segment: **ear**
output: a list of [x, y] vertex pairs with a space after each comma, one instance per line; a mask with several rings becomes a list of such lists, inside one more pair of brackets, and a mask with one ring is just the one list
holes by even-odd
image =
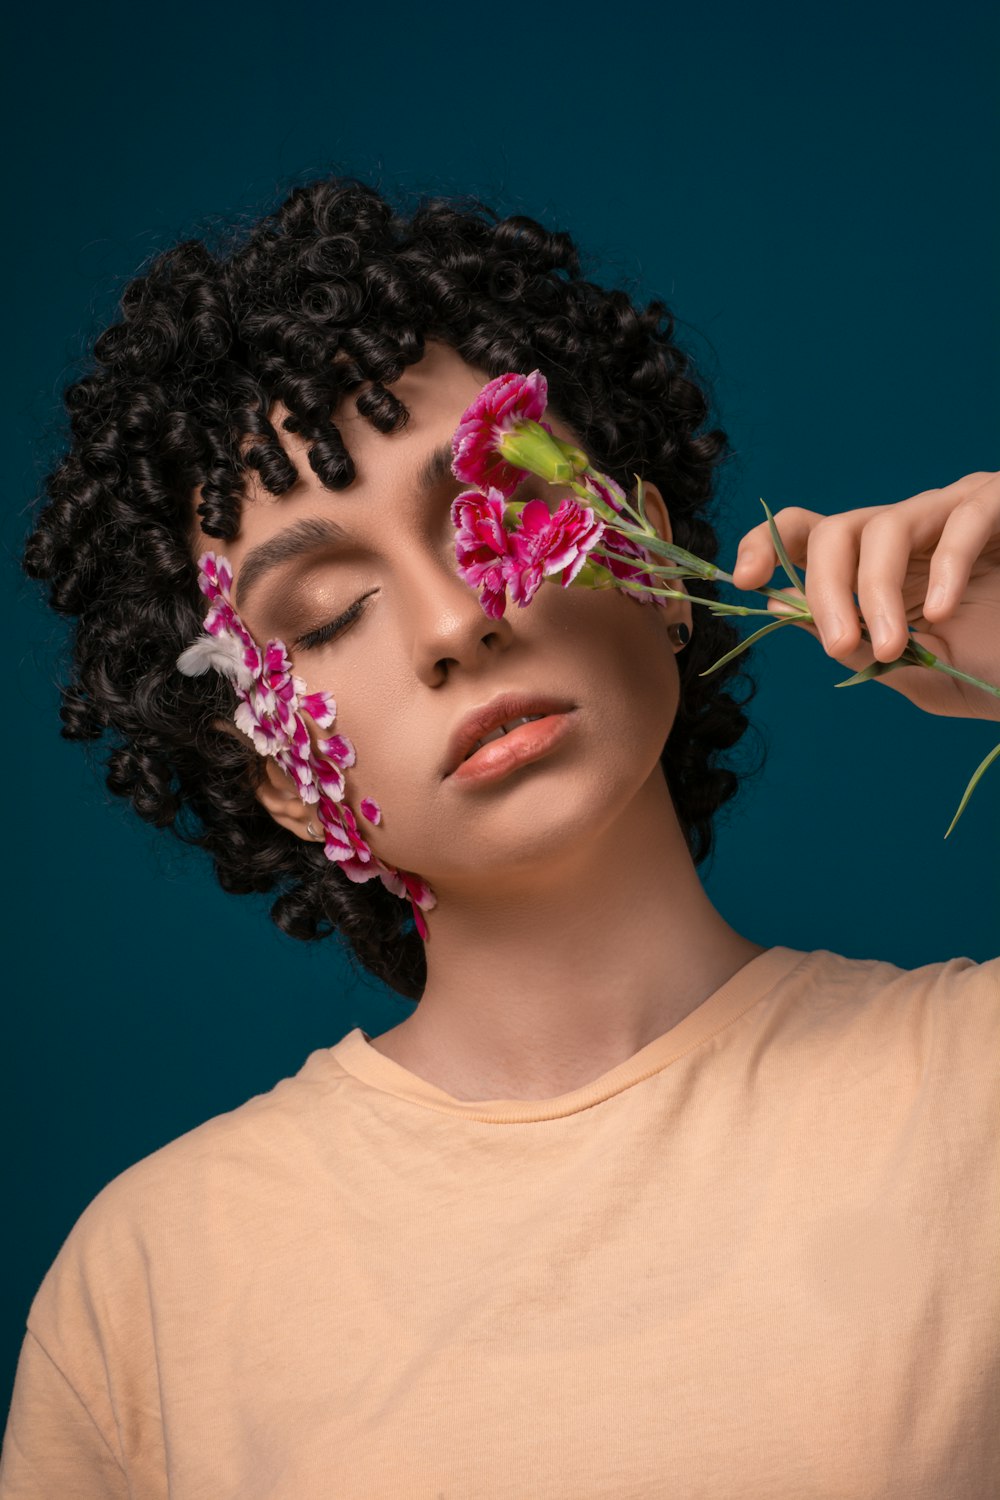
[[[316, 841], [316, 836], [308, 831], [307, 825], [312, 819], [314, 826], [319, 826], [314, 806], [303, 802], [294, 781], [269, 757], [257, 756], [264, 764], [264, 774], [254, 791], [261, 804], [280, 825], [308, 843]], [[218, 718], [213, 721], [214, 728], [235, 738], [246, 751], [250, 742], [232, 721]]]
[[271, 757], [264, 757], [264, 775], [256, 789], [257, 798], [277, 823], [305, 841], [314, 842], [316, 836], [308, 831], [307, 826], [311, 818], [316, 827], [316, 811], [314, 805], [304, 803], [292, 778], [278, 766]]
[[[673, 535], [669, 512], [661, 492], [656, 485], [645, 481], [643, 488], [643, 499], [647, 516], [654, 529], [663, 541], [673, 543]], [[683, 621], [687, 625], [689, 632], [693, 633], [692, 606], [688, 601], [665, 599], [660, 613], [669, 627]], [[664, 583], [686, 593], [686, 579], [667, 579]], [[629, 495], [630, 503], [635, 503], [635, 490]]]

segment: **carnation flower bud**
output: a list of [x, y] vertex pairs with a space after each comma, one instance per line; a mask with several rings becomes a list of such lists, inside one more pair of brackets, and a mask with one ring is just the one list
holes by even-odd
[[588, 558], [571, 582], [570, 587], [582, 586], [593, 589], [608, 589], [618, 587], [615, 578], [607, 568], [592, 558]]
[[528, 420], [517, 423], [509, 432], [503, 434], [496, 443], [496, 449], [506, 461], [551, 483], [568, 483], [587, 466], [588, 459], [579, 449], [554, 437], [538, 422]]

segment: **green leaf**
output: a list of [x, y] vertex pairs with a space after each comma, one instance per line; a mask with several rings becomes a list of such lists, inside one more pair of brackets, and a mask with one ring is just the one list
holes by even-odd
[[643, 523], [646, 527], [652, 529], [648, 517], [645, 506], [644, 489], [644, 482], [640, 475], [635, 474], [636, 484], [636, 504], [635, 508]]
[[761, 496], [761, 503], [765, 510], [773, 543], [780, 563], [793, 586], [804, 594], [804, 581], [800, 579], [788, 557], [774, 521], [773, 516], [766, 503]]
[[782, 626], [792, 623], [792, 617], [777, 619], [745, 639], [735, 648], [726, 654], [706, 670], [698, 674], [701, 677], [707, 677], [747, 649], [757, 641]]
[[954, 828], [979, 781], [992, 762], [1000, 756], [1000, 743], [984, 758], [974, 774], [966, 789], [959, 806], [945, 835], [945, 839], [949, 836]]
[[884, 662], [876, 660], [866, 668], [850, 677], [833, 685], [838, 688], [860, 683], [880, 677], [907, 664], [905, 661], [898, 660], [891, 662]]

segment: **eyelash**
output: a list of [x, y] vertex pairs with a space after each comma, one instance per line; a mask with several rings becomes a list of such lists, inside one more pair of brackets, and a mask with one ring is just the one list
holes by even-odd
[[295, 646], [304, 650], [315, 649], [326, 644], [333, 639], [360, 614], [365, 600], [370, 597], [370, 593], [362, 596], [349, 606], [342, 614], [332, 621], [302, 636], [295, 642]]
[[[373, 590], [362, 596], [351, 605], [339, 616], [331, 622], [303, 635], [294, 642], [294, 648], [305, 650], [316, 649], [330, 642], [357, 618], [366, 599], [375, 591]], [[519, 488], [519, 492], [530, 479], [530, 475]]]

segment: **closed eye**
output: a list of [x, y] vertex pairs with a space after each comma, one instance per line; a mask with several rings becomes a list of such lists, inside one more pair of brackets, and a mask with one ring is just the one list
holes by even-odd
[[306, 650], [316, 649], [332, 640], [357, 618], [362, 611], [365, 602], [376, 590], [372, 590], [352, 603], [343, 613], [328, 623], [299, 637], [293, 644], [295, 648]]

